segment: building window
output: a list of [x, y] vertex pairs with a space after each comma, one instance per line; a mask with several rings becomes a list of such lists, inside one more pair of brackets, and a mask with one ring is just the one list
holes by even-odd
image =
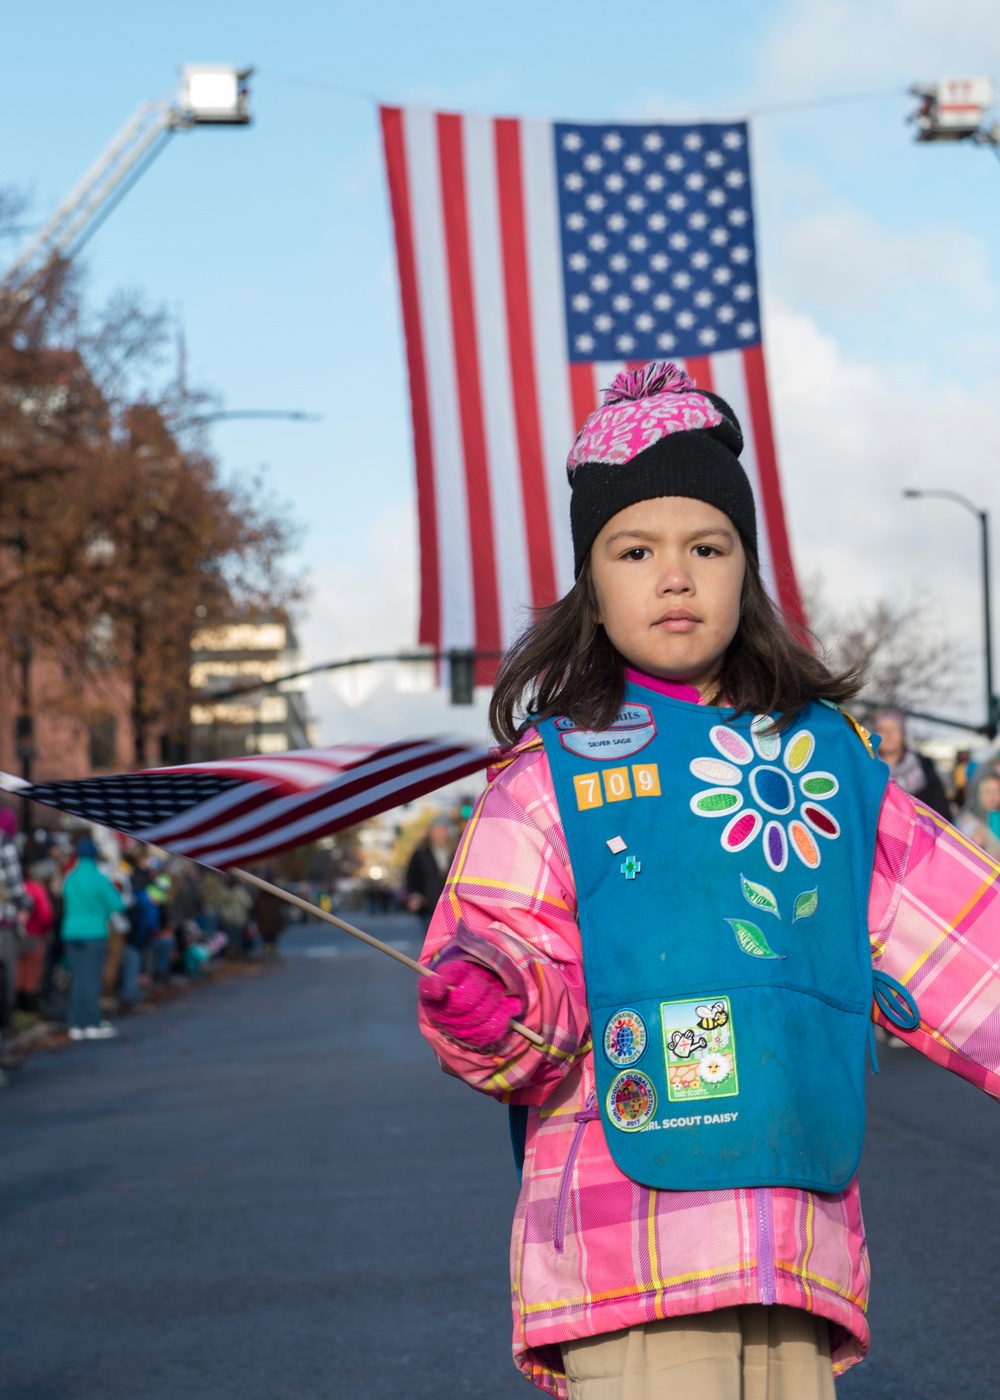
[[114, 716], [105, 716], [89, 724], [89, 762], [92, 770], [108, 769], [115, 767], [116, 753], [116, 720]]

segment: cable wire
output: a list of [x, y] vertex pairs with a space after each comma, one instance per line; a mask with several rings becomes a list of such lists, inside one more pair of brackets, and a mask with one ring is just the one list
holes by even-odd
[[760, 116], [775, 115], [788, 111], [868, 101], [883, 100], [890, 97], [907, 96], [909, 91], [904, 88], [883, 89], [877, 92], [831, 95], [824, 97], [797, 99], [771, 104], [748, 110], [745, 116], [755, 118]]
[[[740, 119], [781, 114], [785, 112], [827, 106], [879, 100], [908, 95], [908, 88], [895, 88], [871, 92], [829, 95], [822, 97], [796, 99], [771, 104], [746, 110]], [[300, 77], [264, 69], [257, 71], [257, 78], [329, 93], [333, 95], [367, 101], [375, 105], [399, 105], [398, 99], [393, 101], [368, 90], [349, 87], [323, 80]], [[685, 120], [692, 121], [697, 119], [686, 116]]]
[[346, 87], [323, 80], [319, 80], [278, 73], [270, 70], [258, 70], [254, 76], [258, 79], [263, 78], [293, 86], [328, 92], [334, 95], [368, 101], [377, 106], [384, 104], [385, 99], [370, 91]]

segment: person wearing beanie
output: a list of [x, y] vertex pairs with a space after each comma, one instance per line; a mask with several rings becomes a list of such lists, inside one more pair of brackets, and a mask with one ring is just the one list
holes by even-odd
[[883, 707], [877, 711], [871, 722], [872, 732], [880, 737], [880, 757], [888, 764], [893, 781], [927, 806], [949, 820], [953, 818], [954, 812], [936, 768], [932, 760], [909, 747], [906, 732], [906, 717], [902, 711], [893, 707]]
[[540, 611], [500, 664], [490, 718], [501, 748], [429, 926], [421, 960], [436, 975], [419, 980], [419, 1024], [445, 1070], [508, 1105], [521, 1182], [511, 1248], [515, 1361], [525, 1376], [558, 1400], [659, 1400], [689, 1392], [704, 1400], [834, 1400], [834, 1379], [866, 1354], [868, 1267], [856, 1172], [863, 1140], [866, 1057], [874, 1054], [873, 1021], [1000, 1099], [1000, 1042], [988, 1032], [1000, 994], [1000, 868], [891, 779], [872, 736], [841, 708], [858, 689], [857, 675], [832, 673], [772, 603], [761, 580], [753, 492], [740, 458], [743, 436], [733, 407], [669, 363], [620, 374], [581, 429], [568, 458], [576, 584], [561, 601]]
[[[0, 1055], [9, 1030], [11, 1017], [16, 998], [16, 988], [22, 926], [31, 902], [25, 891], [20, 857], [14, 838], [19, 827], [16, 813], [10, 808], [0, 806]], [[8, 1078], [0, 1067], [0, 1088], [7, 1086]]]
[[71, 976], [68, 1035], [74, 1040], [106, 1040], [118, 1036], [117, 1028], [101, 1017], [100, 1001], [103, 972], [109, 944], [109, 920], [112, 915], [124, 913], [124, 902], [114, 884], [98, 867], [96, 845], [88, 835], [78, 839], [76, 845], [76, 863], [65, 879], [63, 891], [64, 906], [62, 936]]

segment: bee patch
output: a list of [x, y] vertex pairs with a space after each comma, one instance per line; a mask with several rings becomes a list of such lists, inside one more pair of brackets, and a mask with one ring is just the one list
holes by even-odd
[[730, 1000], [726, 996], [700, 1002], [687, 1000], [661, 1003], [660, 1010], [666, 1067], [667, 1090], [669, 1101], [677, 1102], [735, 1096], [739, 1093], [735, 1039]]

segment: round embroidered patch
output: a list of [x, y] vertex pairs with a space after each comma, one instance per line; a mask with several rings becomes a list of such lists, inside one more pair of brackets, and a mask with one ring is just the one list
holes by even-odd
[[635, 1070], [628, 1070], [616, 1076], [609, 1089], [606, 1099], [606, 1106], [608, 1117], [613, 1125], [623, 1131], [634, 1131], [643, 1127], [655, 1114], [657, 1101], [655, 1089], [650, 1079], [644, 1074]]
[[752, 770], [750, 777], [751, 791], [757, 803], [767, 811], [780, 815], [790, 812], [794, 805], [795, 797], [791, 782], [783, 771], [773, 766], [760, 766]]
[[604, 1036], [604, 1050], [607, 1058], [617, 1069], [633, 1065], [639, 1061], [645, 1051], [647, 1043], [647, 1032], [644, 1022], [639, 1014], [631, 1009], [624, 1009], [615, 1013], [608, 1022]]
[[[712, 784], [690, 797], [690, 809], [697, 817], [724, 818], [721, 845], [726, 852], [742, 852], [762, 834], [763, 855], [770, 868], [779, 873], [786, 869], [792, 851], [812, 871], [821, 864], [820, 844], [815, 837], [835, 841], [841, 834], [841, 820], [823, 803], [837, 796], [840, 785], [835, 773], [810, 767], [818, 742], [809, 730], [796, 731], [783, 746], [781, 735], [772, 733], [769, 716], [757, 715], [750, 724], [751, 746], [740, 733], [721, 725], [713, 726], [709, 735], [716, 754], [699, 756], [688, 763], [693, 778]], [[746, 795], [742, 790], [742, 768], [750, 764]], [[796, 787], [805, 801], [800, 803], [798, 814], [793, 816], [797, 798]], [[755, 755], [768, 761], [754, 764]]]

